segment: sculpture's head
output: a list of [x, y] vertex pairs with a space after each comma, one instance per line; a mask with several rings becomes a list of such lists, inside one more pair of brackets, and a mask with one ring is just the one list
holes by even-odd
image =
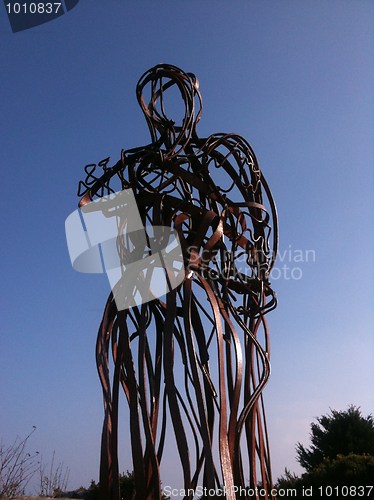
[[153, 142], [158, 142], [166, 147], [166, 154], [177, 154], [189, 141], [200, 118], [201, 112], [201, 95], [199, 91], [199, 83], [194, 74], [185, 72], [175, 66], [164, 64], [160, 64], [147, 71], [139, 80], [136, 91], [138, 101], [146, 118]]

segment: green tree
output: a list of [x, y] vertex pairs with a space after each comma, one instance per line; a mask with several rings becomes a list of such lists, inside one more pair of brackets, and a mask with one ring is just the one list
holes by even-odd
[[[313, 492], [313, 498], [326, 498], [327, 490], [329, 498], [348, 498], [361, 496], [370, 499], [374, 499], [374, 456], [349, 454], [350, 455], [339, 455], [334, 459], [326, 459], [315, 468], [299, 477], [286, 470], [285, 475], [279, 478], [275, 486], [279, 490], [296, 490], [297, 494], [293, 494], [293, 498], [297, 499], [306, 498], [305, 491], [308, 490]], [[350, 492], [349, 496], [346, 492]]]
[[305, 498], [305, 490], [313, 491], [313, 498], [325, 498], [325, 487], [329, 488], [329, 497], [335, 498], [348, 497], [345, 493], [349, 491], [351, 495], [374, 499], [374, 422], [372, 416], [363, 417], [359, 408], [351, 406], [345, 411], [339, 411], [331, 410], [331, 414], [317, 418], [317, 423], [311, 423], [311, 446], [308, 450], [298, 442], [296, 448], [298, 461], [306, 471], [300, 478], [286, 470], [285, 475], [279, 478], [275, 487], [282, 490], [292, 489], [297, 491], [296, 499]]
[[311, 447], [308, 449], [298, 442], [296, 447], [297, 455], [297, 459], [301, 466], [308, 472], [313, 470], [327, 459], [334, 460], [339, 455], [346, 456], [350, 454], [363, 455], [374, 455], [374, 421], [372, 416], [363, 417], [359, 408], [352, 405], [345, 411], [341, 411], [331, 410], [331, 414], [322, 416], [317, 418], [317, 423], [311, 423]]
[[[339, 455], [333, 459], [326, 459], [319, 465], [305, 476], [305, 481], [311, 486], [363, 486], [373, 486], [374, 476], [374, 456], [366, 455], [348, 454], [350, 455]], [[369, 498], [373, 498], [374, 491], [371, 491]]]

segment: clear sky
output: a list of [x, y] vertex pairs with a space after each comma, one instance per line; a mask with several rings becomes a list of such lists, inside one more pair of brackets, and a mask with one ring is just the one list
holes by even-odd
[[[279, 297], [278, 309], [270, 314], [272, 374], [265, 395], [275, 479], [287, 468], [300, 473], [295, 457], [295, 442], [308, 443], [309, 423], [317, 416], [355, 403], [366, 415], [374, 411], [373, 273], [374, 53], [374, 3], [370, 0], [203, 0], [177, 1], [81, 0], [73, 10], [56, 20], [23, 32], [12, 33], [3, 4], [0, 8], [1, 230], [0, 435], [7, 442], [37, 426], [30, 445], [48, 459], [56, 449], [56, 457], [71, 469], [69, 487], [75, 488], [97, 478], [103, 409], [94, 353], [96, 334], [109, 288], [106, 276], [77, 274], [71, 267], [66, 246], [64, 220], [77, 206], [76, 190], [85, 165], [110, 156], [116, 163], [122, 150], [148, 143], [148, 132], [135, 98], [135, 84], [142, 73], [159, 62], [174, 64], [199, 77], [204, 109], [198, 132], [202, 137], [215, 132], [237, 132], [251, 142], [276, 200], [280, 224], [280, 253], [273, 285]], [[172, 455], [166, 459], [170, 481], [177, 476]], [[121, 470], [132, 469], [128, 451], [121, 454]]]

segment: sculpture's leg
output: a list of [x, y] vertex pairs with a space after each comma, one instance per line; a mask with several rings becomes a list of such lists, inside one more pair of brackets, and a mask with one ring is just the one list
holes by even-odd
[[117, 394], [112, 400], [109, 372], [109, 346], [116, 310], [112, 294], [111, 294], [108, 299], [98, 334], [96, 348], [96, 355], [97, 367], [103, 392], [104, 408], [105, 413], [102, 433], [101, 448], [100, 477], [100, 487], [102, 496], [111, 500], [119, 500], [119, 494], [117, 446], [118, 406], [118, 390], [113, 389]]

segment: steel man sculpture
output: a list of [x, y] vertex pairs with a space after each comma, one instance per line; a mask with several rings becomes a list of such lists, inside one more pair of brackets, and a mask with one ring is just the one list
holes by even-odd
[[[233, 134], [214, 134], [206, 138], [199, 138], [195, 129], [201, 114], [202, 101], [196, 76], [164, 63], [153, 68], [143, 75], [137, 85], [137, 97], [151, 133], [151, 143], [146, 146], [124, 151], [118, 163], [108, 168], [109, 159], [86, 167], [87, 178], [79, 186], [80, 205], [82, 209], [95, 200], [121, 190], [132, 195], [145, 230], [154, 226], [171, 228], [178, 236], [183, 264], [183, 277], [166, 295], [119, 308], [112, 291], [108, 299], [98, 334], [96, 356], [103, 391], [105, 414], [102, 437], [100, 480], [104, 499], [119, 500], [117, 444], [119, 393], [123, 390], [128, 403], [132, 454], [137, 500], [161, 498], [160, 464], [162, 460], [166, 436], [172, 434], [175, 453], [167, 459], [180, 462], [186, 498], [192, 499], [197, 485], [221, 492], [220, 498], [239, 499], [238, 488], [254, 488], [259, 484], [270, 492], [271, 474], [267, 433], [262, 394], [270, 372], [269, 355], [269, 336], [264, 314], [276, 306], [275, 295], [270, 285], [269, 277], [277, 250], [277, 219], [274, 201], [250, 145], [240, 136]], [[119, 219], [116, 244], [119, 255], [130, 257], [134, 248], [125, 243], [123, 232], [126, 223]], [[175, 98], [184, 111], [179, 119], [170, 114], [170, 100], [176, 108]], [[123, 276], [121, 288], [134, 285]], [[255, 494], [247, 498], [260, 498]]]

